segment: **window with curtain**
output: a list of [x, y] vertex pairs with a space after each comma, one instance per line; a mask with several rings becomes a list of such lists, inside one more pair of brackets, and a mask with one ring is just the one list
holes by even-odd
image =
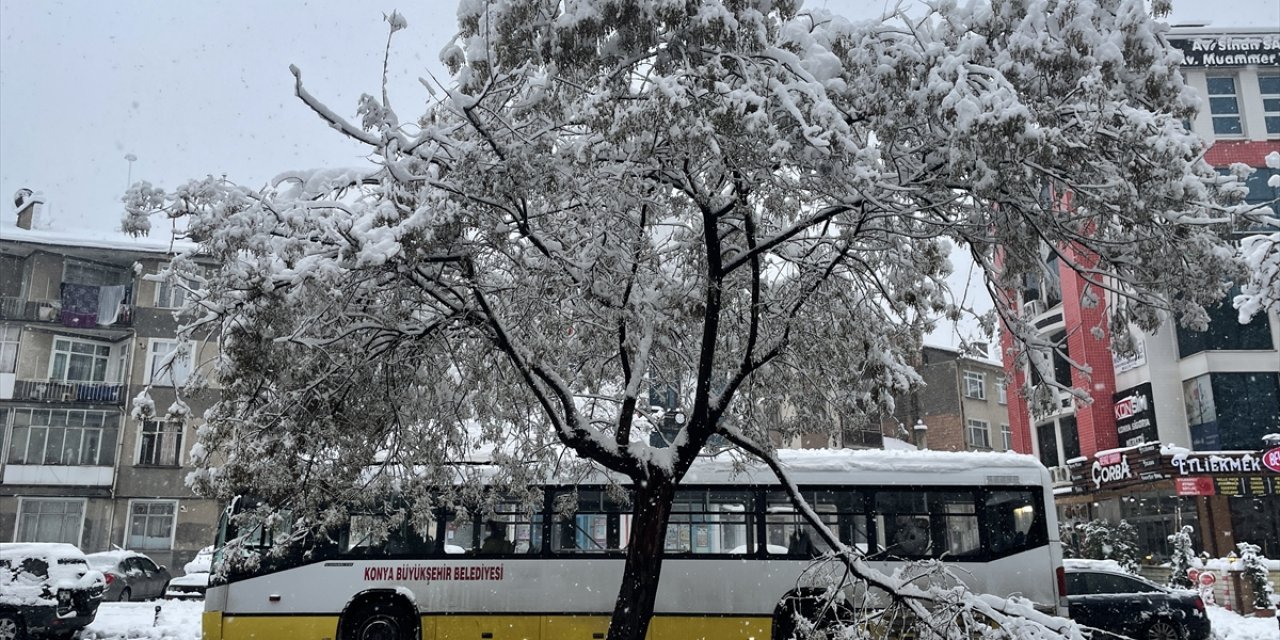
[[85, 499], [46, 498], [21, 498], [15, 542], [53, 542], [79, 545], [85, 510]]

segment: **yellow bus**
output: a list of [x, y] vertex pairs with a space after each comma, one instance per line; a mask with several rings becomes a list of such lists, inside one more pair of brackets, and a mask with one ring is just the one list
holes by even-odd
[[[622, 576], [631, 515], [621, 488], [589, 483], [567, 486], [551, 481], [534, 488], [541, 505], [497, 502], [486, 511], [435, 511], [421, 528], [394, 523], [398, 513], [357, 513], [322, 543], [280, 554], [245, 546], [236, 553], [260, 553], [252, 562], [227, 563], [208, 590], [203, 621], [204, 640], [283, 638], [326, 640], [591, 639], [604, 638]], [[842, 542], [863, 551], [873, 566], [888, 572], [908, 561], [943, 557], [973, 592], [1027, 598], [1046, 613], [1065, 613], [1062, 565], [1049, 473], [1035, 458], [1015, 454], [897, 451], [779, 451], [779, 457], [811, 505]], [[793, 620], [784, 604], [824, 585], [805, 583], [813, 573], [806, 571], [827, 549], [797, 514], [783, 490], [764, 465], [741, 469], [723, 455], [695, 463], [677, 494], [666, 537], [665, 556], [649, 638], [656, 640], [724, 639], [761, 640], [790, 636]], [[220, 549], [238, 535], [225, 515], [217, 543]]]

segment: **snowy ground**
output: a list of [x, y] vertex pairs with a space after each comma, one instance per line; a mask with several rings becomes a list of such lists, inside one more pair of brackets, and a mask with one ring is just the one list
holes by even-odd
[[[199, 640], [201, 615], [204, 601], [186, 601], [164, 600], [152, 602], [132, 602], [122, 603], [110, 602], [101, 604], [94, 623], [87, 628], [82, 638], [92, 640]], [[158, 605], [161, 609], [158, 619], [155, 610]]]
[[1211, 606], [1207, 608], [1215, 636], [1221, 640], [1277, 640], [1280, 636], [1280, 630], [1276, 618], [1245, 618], [1234, 612], [1221, 607]]
[[[162, 602], [102, 603], [94, 623], [82, 637], [91, 640], [200, 640], [200, 618], [203, 605], [202, 601], [160, 601]], [[1245, 618], [1231, 611], [1218, 607], [1210, 607], [1209, 612], [1215, 634], [1219, 640], [1275, 640], [1280, 637], [1280, 629], [1275, 618]], [[156, 605], [162, 606], [158, 624], [154, 624]]]

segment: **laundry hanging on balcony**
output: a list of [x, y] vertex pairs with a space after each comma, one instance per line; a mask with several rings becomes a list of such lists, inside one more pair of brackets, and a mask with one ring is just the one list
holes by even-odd
[[104, 286], [63, 283], [61, 287], [61, 321], [64, 326], [75, 327], [90, 327], [100, 325], [112, 325], [122, 320], [121, 316], [127, 314], [127, 302], [131, 288], [127, 285], [114, 285]]
[[125, 284], [99, 287], [99, 297], [97, 315], [97, 325], [111, 325], [116, 323], [120, 318], [123, 307], [128, 294], [128, 287]]

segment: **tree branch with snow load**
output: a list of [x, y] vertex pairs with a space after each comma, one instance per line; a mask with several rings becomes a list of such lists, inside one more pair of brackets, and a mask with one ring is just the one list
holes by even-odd
[[[790, 1], [574, 0], [566, 2], [466, 2], [459, 11], [459, 32], [441, 54], [452, 78], [414, 125], [403, 125], [385, 97], [364, 96], [350, 121], [304, 90], [297, 68], [295, 92], [323, 123], [369, 146], [375, 163], [354, 171], [288, 172], [272, 187], [252, 191], [221, 180], [198, 180], [169, 195], [144, 183], [126, 196], [126, 228], [144, 233], [156, 215], [178, 220], [202, 260], [218, 264], [188, 302], [194, 319], [183, 331], [215, 331], [221, 340], [216, 377], [224, 395], [200, 431], [197, 490], [225, 500], [249, 492], [317, 532], [348, 517], [344, 506], [393, 487], [418, 508], [486, 499], [474, 466], [451, 464], [481, 457], [490, 462], [484, 482], [512, 491], [573, 464], [610, 470], [631, 485], [634, 522], [610, 639], [645, 637], [662, 568], [662, 542], [676, 486], [713, 436], [731, 435], [738, 451], [769, 462], [773, 436], [873, 420], [922, 378], [908, 365], [938, 316], [958, 308], [945, 283], [952, 244], [972, 252], [994, 291], [1007, 291], [1042, 268], [1042, 247], [1074, 246], [1083, 259], [1070, 264], [1123, 301], [1122, 321], [1153, 329], [1169, 312], [1197, 322], [1245, 269], [1220, 235], [1238, 211], [1236, 185], [1202, 162], [1203, 143], [1180, 125], [1195, 107], [1159, 25], [1138, 0], [1001, 0], [858, 23]], [[1017, 602], [969, 594], [948, 602], [942, 589], [876, 575], [843, 547], [838, 560], [921, 617], [943, 605], [996, 621], [1005, 638], [1024, 631]], [[684, 421], [669, 448], [648, 444], [660, 421], [640, 399], [646, 388], [677, 388]], [[1014, 324], [1018, 343], [1046, 351], [1029, 326]], [[1070, 208], [1042, 195], [1072, 192]]]

